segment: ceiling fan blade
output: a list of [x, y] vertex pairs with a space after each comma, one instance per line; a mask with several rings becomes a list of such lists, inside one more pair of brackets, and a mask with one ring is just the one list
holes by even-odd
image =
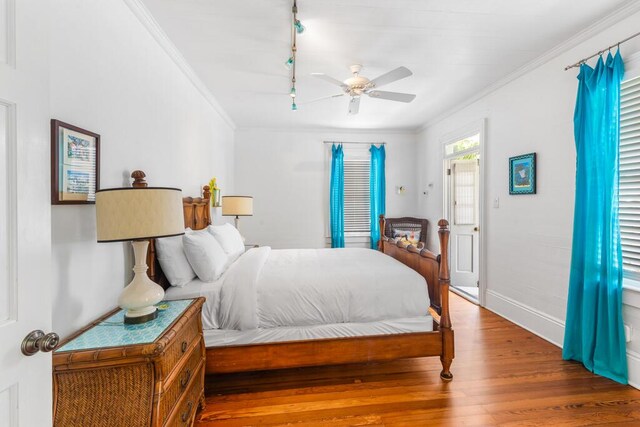
[[339, 93], [341, 94], [337, 94], [329, 96], [322, 97], [307, 101], [303, 102], [299, 102], [298, 105], [305, 105], [309, 104], [328, 99], [330, 99], [344, 96], [346, 94], [344, 93]]
[[358, 114], [359, 110], [360, 101], [360, 97], [359, 96], [355, 96], [353, 97], [352, 97], [350, 102], [349, 105], [349, 114], [352, 115]]
[[312, 73], [311, 75], [317, 78], [324, 80], [328, 82], [339, 86], [345, 88], [346, 86], [343, 82], [339, 80], [327, 75], [323, 73]]
[[379, 87], [393, 82], [410, 76], [413, 74], [407, 67], [401, 66], [391, 71], [376, 78], [371, 81], [372, 87]]
[[367, 95], [373, 98], [383, 99], [408, 103], [415, 99], [416, 95], [412, 94], [402, 93], [397, 92], [379, 91], [375, 90], [373, 91], [367, 92]]

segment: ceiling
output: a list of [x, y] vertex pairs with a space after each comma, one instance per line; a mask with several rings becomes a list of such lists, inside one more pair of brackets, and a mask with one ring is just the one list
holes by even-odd
[[[482, 0], [298, 0], [299, 17], [307, 29], [298, 39], [297, 86], [299, 110], [292, 112], [289, 99], [290, 75], [284, 64], [290, 53], [290, 25], [292, 0], [143, 0], [153, 16], [238, 127], [294, 128], [415, 129], [504, 77], [628, 2], [628, 0]], [[363, 97], [358, 116], [348, 116], [348, 97], [343, 97], [304, 105], [305, 101], [340, 93], [340, 88], [310, 76], [311, 72], [322, 72], [343, 80], [350, 76], [348, 67], [352, 64], [364, 64], [362, 75], [372, 78], [402, 65], [413, 71], [413, 76], [386, 86], [382, 90], [416, 93], [416, 100], [408, 104]]]

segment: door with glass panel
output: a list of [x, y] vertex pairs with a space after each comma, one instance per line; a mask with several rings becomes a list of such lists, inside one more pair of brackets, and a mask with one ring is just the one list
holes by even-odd
[[480, 134], [475, 134], [468, 137], [454, 141], [445, 145], [444, 159], [445, 175], [444, 187], [446, 216], [450, 224], [451, 235], [450, 242], [450, 253], [451, 281], [452, 289], [475, 302], [479, 302], [480, 234]]
[[[56, 336], [47, 335], [51, 327], [51, 295], [52, 281], [50, 271], [51, 251], [50, 234], [49, 95], [48, 42], [47, 35], [49, 2], [40, 0], [0, 0], [0, 344], [0, 427], [45, 426], [52, 424], [51, 354], [41, 351], [52, 349], [56, 342]], [[23, 341], [31, 331], [43, 331], [31, 335], [32, 340]]]
[[450, 208], [451, 216], [451, 232], [452, 238], [451, 249], [453, 253], [452, 258], [455, 262], [451, 270], [451, 281], [454, 286], [461, 287], [477, 287], [478, 278], [479, 256], [478, 233], [479, 229], [478, 212], [478, 197], [479, 159], [471, 159], [469, 160], [452, 160], [450, 164], [451, 174], [451, 204]]

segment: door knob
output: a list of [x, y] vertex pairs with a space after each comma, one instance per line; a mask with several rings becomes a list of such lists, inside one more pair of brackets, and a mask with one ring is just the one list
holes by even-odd
[[53, 332], [46, 334], [40, 330], [34, 330], [27, 335], [23, 341], [21, 346], [21, 350], [24, 355], [29, 356], [36, 354], [38, 351], [49, 352], [55, 349], [59, 343], [59, 336]]
[[477, 232], [478, 230], [479, 232], [479, 227], [474, 227], [473, 231]]

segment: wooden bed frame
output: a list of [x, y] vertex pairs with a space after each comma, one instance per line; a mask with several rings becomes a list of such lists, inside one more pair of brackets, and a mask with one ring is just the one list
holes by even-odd
[[[386, 361], [405, 358], [439, 356], [442, 364], [441, 378], [445, 381], [452, 381], [450, 366], [454, 357], [454, 336], [449, 311], [448, 223], [445, 219], [439, 221], [440, 256], [425, 249], [420, 250], [413, 246], [395, 242], [384, 235], [385, 219], [381, 214], [380, 219], [381, 239], [379, 243], [379, 250], [405, 264], [425, 277], [431, 302], [429, 311], [434, 320], [434, 331], [357, 337], [323, 339], [256, 344], [210, 347], [206, 348], [206, 374], [215, 374], [315, 366]], [[210, 208], [210, 188], [204, 185], [202, 197], [185, 197], [183, 201], [185, 227], [189, 227], [195, 230], [205, 228], [211, 223]], [[166, 289], [168, 283], [156, 259], [154, 241], [150, 242], [148, 254], [149, 277]], [[134, 187], [146, 186], [144, 171], [136, 171], [132, 174]]]

